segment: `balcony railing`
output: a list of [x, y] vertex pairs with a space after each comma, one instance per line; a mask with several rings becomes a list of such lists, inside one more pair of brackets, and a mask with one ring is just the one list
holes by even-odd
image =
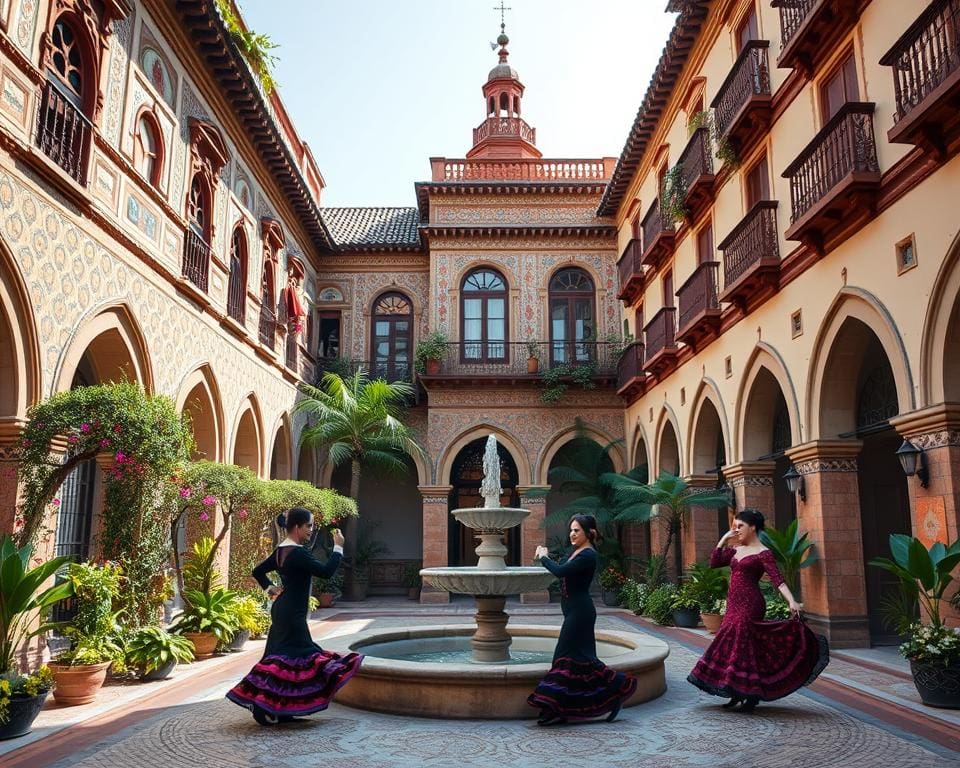
[[782, 68], [800, 68], [809, 78], [821, 64], [836, 49], [856, 23], [862, 11], [872, 0], [772, 0], [771, 6], [779, 9], [782, 45], [776, 64]]
[[319, 375], [328, 371], [337, 373], [343, 376], [351, 376], [361, 367], [370, 379], [385, 379], [388, 383], [399, 382], [413, 383], [413, 370], [410, 361], [389, 359], [369, 361], [359, 361], [346, 358], [321, 358], [317, 364]]
[[694, 131], [687, 145], [681, 154], [677, 164], [681, 167], [681, 174], [685, 189], [690, 193], [700, 179], [705, 176], [713, 176], [713, 167], [709, 129], [705, 126]]
[[211, 249], [203, 237], [188, 226], [185, 234], [182, 269], [182, 275], [201, 290], [207, 293]]
[[[494, 377], [533, 376], [545, 370], [568, 365], [572, 367], [589, 364], [595, 366], [597, 375], [612, 375], [616, 369], [619, 345], [605, 342], [542, 341], [532, 342], [467, 342], [449, 342], [441, 362], [440, 375]], [[538, 373], [533, 375], [528, 369], [529, 347], [532, 343], [535, 347], [538, 360]]]
[[784, 172], [783, 177], [790, 179], [791, 195], [791, 223], [795, 222], [822, 200], [847, 177], [867, 174], [880, 176], [872, 121], [873, 103], [848, 102], [831, 118], [810, 143]]
[[276, 350], [276, 313], [268, 306], [264, 304], [261, 308], [259, 322], [259, 339], [261, 343], [272, 350]]
[[473, 130], [473, 145], [489, 137], [517, 137], [532, 144], [536, 144], [536, 130], [527, 124], [523, 119], [515, 117], [489, 117], [479, 126]]
[[643, 366], [644, 358], [644, 343], [637, 341], [628, 346], [619, 360], [617, 372], [617, 385], [618, 391], [638, 382], [642, 382], [645, 377]]
[[44, 85], [38, 101], [35, 138], [36, 145], [42, 151], [81, 186], [86, 186], [87, 181], [88, 161], [92, 135], [92, 125], [85, 115], [63, 94], [55, 83], [48, 80]]
[[785, 49], [804, 23], [813, 7], [823, 0], [776, 0], [771, 4], [779, 9], [782, 46]]
[[529, 159], [507, 160], [471, 159], [459, 160], [441, 159], [432, 160], [432, 180], [436, 182], [497, 180], [504, 181], [567, 181], [602, 182], [608, 179], [613, 171], [601, 160], [581, 159], [549, 160]]
[[672, 249], [674, 230], [673, 223], [664, 221], [659, 208], [659, 200], [656, 198], [642, 221], [641, 225], [643, 236], [643, 263], [656, 266], [660, 256]]
[[881, 65], [893, 67], [896, 105], [895, 121], [900, 122], [930, 96], [949, 87], [960, 78], [956, 76], [960, 69], [960, 0], [935, 0], [915, 21], [880, 61]]
[[700, 264], [690, 277], [680, 288], [677, 293], [679, 304], [678, 330], [681, 334], [689, 329], [697, 321], [712, 312], [719, 314], [718, 287], [718, 274], [719, 262], [711, 261]]
[[663, 352], [669, 351], [675, 348], [676, 311], [675, 307], [664, 307], [654, 315], [653, 319], [645, 326], [645, 332], [646, 362], [651, 361]]
[[232, 269], [230, 275], [228, 289], [228, 296], [227, 300], [228, 316], [241, 325], [245, 324], [246, 288], [244, 284], [242, 270], [238, 269]]
[[767, 105], [771, 96], [768, 55], [769, 40], [750, 40], [739, 55], [712, 104], [715, 111], [715, 124], [718, 135], [726, 137], [736, 130], [739, 119], [747, 109], [752, 100], [763, 100]]
[[288, 330], [286, 337], [285, 348], [285, 362], [287, 368], [294, 371], [298, 371], [298, 346], [298, 334], [292, 330]]
[[725, 291], [730, 288], [752, 269], [763, 263], [780, 263], [776, 214], [778, 201], [760, 201], [754, 205], [717, 248], [723, 252], [724, 278]]
[[643, 286], [642, 246], [641, 239], [633, 238], [629, 242], [618, 262], [619, 283], [620, 289], [617, 298], [632, 303], [633, 294]]

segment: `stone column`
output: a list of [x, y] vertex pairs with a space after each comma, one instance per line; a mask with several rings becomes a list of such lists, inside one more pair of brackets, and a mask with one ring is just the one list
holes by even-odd
[[736, 510], [741, 510], [748, 507], [760, 510], [767, 519], [773, 520], [775, 504], [774, 485], [775, 461], [753, 461], [728, 465], [723, 468], [724, 478], [734, 491]]
[[[913, 534], [929, 548], [935, 542], [950, 543], [960, 537], [960, 404], [941, 404], [891, 419], [891, 423], [901, 435], [924, 453], [922, 460], [925, 464], [928, 475], [928, 487], [922, 487], [920, 478], [915, 476], [907, 479], [910, 502]], [[941, 612], [950, 626], [960, 626], [960, 612], [950, 607], [949, 599], [958, 587], [955, 583], [949, 588], [941, 605]]]
[[[521, 523], [521, 543], [520, 566], [527, 566], [533, 565], [533, 558], [537, 546], [546, 544], [546, 530], [545, 526], [546, 506], [546, 493], [550, 489], [545, 487], [535, 487], [521, 486], [517, 488], [520, 497], [520, 504], [522, 508], [530, 510], [530, 515]], [[522, 604], [538, 604], [549, 603], [550, 598], [549, 591], [523, 593], [520, 598]], [[529, 491], [535, 491], [535, 495], [529, 497], [525, 494]]]
[[5, 419], [0, 421], [0, 533], [15, 533], [21, 526], [17, 522], [17, 507], [19, 500], [20, 484], [18, 464], [19, 458], [17, 447], [17, 443], [25, 422], [19, 419]]
[[[448, 533], [449, 517], [448, 500], [452, 486], [421, 486], [418, 487], [422, 495], [423, 511], [423, 568], [448, 566]], [[448, 593], [438, 590], [430, 585], [424, 584], [421, 591], [421, 603], [427, 604], [448, 603], [450, 598]]]
[[797, 515], [799, 530], [809, 534], [820, 560], [801, 571], [801, 586], [805, 610], [809, 623], [814, 630], [827, 636], [834, 647], [866, 647], [870, 641], [867, 607], [857, 462], [862, 443], [856, 440], [818, 440], [790, 448], [787, 452], [804, 481], [805, 500], [798, 498]]
[[[691, 503], [685, 516], [682, 535], [683, 563], [685, 568], [696, 562], [708, 561], [719, 537], [718, 514], [717, 508], [708, 508]], [[716, 476], [706, 475], [692, 475], [683, 479], [694, 491], [712, 491], [716, 486]]]

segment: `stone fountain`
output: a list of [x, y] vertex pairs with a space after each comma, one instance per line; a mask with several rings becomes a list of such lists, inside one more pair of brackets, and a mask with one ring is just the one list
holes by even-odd
[[[546, 590], [555, 577], [543, 567], [508, 567], [505, 562], [507, 550], [502, 541], [504, 532], [520, 524], [530, 511], [500, 506], [500, 466], [495, 436], [488, 437], [484, 458], [483, 507], [452, 510], [451, 514], [475, 532], [480, 540], [477, 566], [425, 568], [420, 573], [426, 583], [450, 593], [474, 595], [476, 603], [475, 628], [455, 624], [361, 631], [322, 639], [322, 646], [338, 653], [358, 652], [366, 655], [362, 668], [337, 695], [337, 703], [376, 711], [441, 718], [531, 718], [537, 713], [525, 700], [548, 670], [559, 628], [543, 626], [514, 626], [507, 632], [508, 614], [504, 611], [506, 596]], [[638, 689], [625, 706], [632, 706], [660, 696], [666, 689], [664, 660], [670, 651], [664, 642], [638, 632], [597, 630], [597, 655], [610, 667], [637, 677]], [[520, 658], [511, 658], [511, 646]]]

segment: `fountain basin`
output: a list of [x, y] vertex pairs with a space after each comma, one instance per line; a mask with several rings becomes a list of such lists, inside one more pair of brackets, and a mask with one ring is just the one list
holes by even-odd
[[532, 567], [510, 567], [502, 570], [496, 569], [483, 569], [475, 567], [447, 567], [427, 568], [420, 571], [423, 580], [430, 585], [449, 593], [489, 596], [505, 596], [546, 590], [556, 577], [544, 568], [539, 566]]
[[[440, 625], [407, 629], [368, 631], [326, 639], [324, 648], [341, 654], [355, 652], [367, 654], [363, 664], [350, 683], [338, 692], [336, 702], [361, 709], [415, 716], [442, 718], [512, 719], [537, 717], [538, 711], [527, 704], [527, 698], [550, 667], [549, 663], [488, 664], [410, 661], [388, 657], [423, 651], [468, 653], [474, 627], [461, 625]], [[607, 666], [634, 676], [638, 681], [637, 692], [623, 705], [629, 707], [654, 699], [666, 690], [664, 661], [670, 651], [666, 643], [641, 633], [597, 630], [598, 656]], [[528, 652], [540, 651], [551, 657], [560, 627], [511, 626], [512, 649]]]
[[502, 507], [481, 507], [477, 508], [460, 508], [450, 511], [452, 515], [460, 522], [469, 528], [479, 531], [500, 531], [515, 527], [530, 515], [530, 509]]

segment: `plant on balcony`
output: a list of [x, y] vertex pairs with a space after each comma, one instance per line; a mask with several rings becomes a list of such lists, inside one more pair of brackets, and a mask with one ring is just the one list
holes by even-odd
[[558, 402], [570, 386], [575, 385], [585, 389], [593, 389], [597, 386], [593, 379], [597, 375], [599, 368], [596, 360], [586, 360], [578, 363], [564, 363], [550, 367], [543, 372], [542, 378], [545, 388], [540, 397], [541, 401], [548, 404]]
[[418, 344], [415, 352], [414, 363], [416, 372], [422, 374], [431, 372], [435, 373], [439, 372], [439, 365], [446, 351], [449, 340], [444, 330], [435, 330], [426, 335]]
[[712, 111], [702, 110], [692, 114], [688, 123], [689, 136], [702, 127], [708, 128], [715, 152], [715, 157], [725, 165], [729, 165], [732, 169], [738, 167], [740, 163], [740, 158], [735, 148], [725, 136], [720, 135], [716, 127]]
[[528, 355], [527, 362], [527, 367], [528, 373], [533, 374], [538, 373], [539, 367], [540, 345], [535, 341], [528, 341], [526, 344], [526, 350]]
[[277, 59], [271, 52], [279, 46], [267, 35], [248, 29], [242, 24], [234, 12], [229, 0], [216, 0], [216, 6], [234, 42], [259, 80], [264, 91], [268, 95], [276, 88], [276, 82], [272, 74], [272, 68]]
[[664, 178], [660, 201], [660, 213], [664, 223], [673, 224], [682, 220], [688, 213], [685, 202], [687, 191], [686, 183], [683, 177], [683, 169], [679, 164], [668, 170]]
[[618, 363], [623, 354], [636, 338], [630, 333], [622, 335], [616, 332], [610, 332], [603, 337], [603, 341], [609, 346], [610, 354], [610, 358], [613, 363]]

